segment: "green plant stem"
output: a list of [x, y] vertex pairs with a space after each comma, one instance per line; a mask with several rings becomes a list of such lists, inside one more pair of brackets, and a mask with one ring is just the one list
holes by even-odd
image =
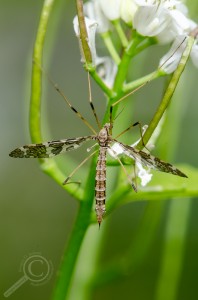
[[[175, 90], [181, 75], [185, 67], [187, 61], [189, 57], [192, 46], [194, 42], [194, 38], [190, 37], [189, 36], [186, 48], [182, 56], [179, 64], [170, 81], [163, 98], [160, 104], [145, 133], [143, 137], [144, 143], [146, 145], [158, 124], [165, 111], [171, 100], [173, 94]], [[140, 150], [143, 146], [142, 140], [141, 139], [136, 148]]]
[[78, 213], [70, 239], [68, 244], [65, 250], [62, 261], [60, 267], [59, 272], [52, 299], [55, 300], [64, 300], [68, 299], [72, 280], [72, 276], [75, 270], [75, 267], [79, 252], [86, 232], [90, 224], [90, 217], [91, 215], [94, 196], [95, 171], [96, 161], [94, 157], [90, 169], [90, 171], [85, 189], [84, 197], [84, 201], [80, 202], [80, 205]]
[[118, 94], [122, 88], [127, 76], [129, 64], [136, 48], [140, 41], [139, 38], [134, 37], [129, 43], [127, 47], [124, 52], [122, 59], [119, 65], [117, 74], [115, 80], [114, 87], [114, 91]]
[[162, 76], [168, 75], [164, 72], [163, 72], [159, 69], [155, 70], [157, 71], [152, 72], [149, 74], [144, 76], [139, 79], [133, 81], [125, 84], [123, 85], [123, 89], [124, 95], [127, 95], [129, 92], [129, 95], [131, 95], [131, 91], [136, 90], [134, 91], [135, 93], [137, 88], [141, 88], [141, 87], [149, 82]]
[[100, 87], [106, 95], [106, 96], [111, 97], [115, 96], [114, 95], [113, 91], [108, 87], [97, 73], [94, 67], [94, 69], [91, 67], [90, 69], [89, 66], [85, 65], [86, 70], [89, 71], [89, 72], [92, 77]]
[[[36, 37], [33, 55], [32, 79], [31, 86], [30, 112], [29, 115], [30, 117], [29, 126], [32, 143], [38, 143], [43, 141], [41, 130], [41, 109], [42, 87], [42, 78], [41, 69], [43, 58], [43, 50], [47, 28], [51, 15], [55, 0], [45, 0], [41, 14], [40, 20]], [[49, 175], [63, 188], [78, 199], [82, 199], [82, 189], [76, 185], [70, 184], [63, 186], [62, 182], [64, 181], [65, 177], [55, 162], [52, 161], [52, 159], [38, 159], [42, 170]]]
[[118, 18], [117, 20], [113, 20], [112, 22], [115, 27], [119, 37], [121, 41], [123, 47], [126, 48], [128, 45], [128, 41], [124, 32], [120, 23], [120, 21]]
[[112, 41], [111, 36], [109, 31], [102, 33], [101, 34], [101, 35], [106, 46], [111, 56], [117, 65], [119, 65], [120, 61], [121, 61], [119, 55], [116, 50]]
[[42, 11], [37, 33], [34, 49], [33, 56], [32, 79], [31, 91], [30, 110], [30, 125], [29, 123], [31, 139], [33, 143], [37, 143], [42, 141], [41, 126], [41, 115], [40, 111], [41, 105], [42, 83], [40, 66], [42, 65], [42, 54], [45, 38], [47, 28], [52, 9], [55, 2], [55, 0], [45, 0]]

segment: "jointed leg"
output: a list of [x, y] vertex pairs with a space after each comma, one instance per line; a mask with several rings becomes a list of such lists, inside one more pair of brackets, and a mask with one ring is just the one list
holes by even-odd
[[74, 113], [78, 115], [78, 116], [90, 129], [94, 134], [98, 134], [97, 133], [90, 123], [79, 113], [81, 112], [79, 112], [72, 106], [70, 102], [64, 94], [63, 92], [58, 86], [49, 76], [45, 70], [36, 62], [34, 60], [34, 63], [36, 63], [40, 69], [46, 76], [51, 84], [61, 96], [65, 101], [70, 108], [71, 108]]
[[63, 185], [68, 184], [68, 180], [75, 174], [77, 170], [91, 158], [97, 151], [97, 150], [92, 153], [81, 162], [70, 174], [65, 180], [63, 183]]

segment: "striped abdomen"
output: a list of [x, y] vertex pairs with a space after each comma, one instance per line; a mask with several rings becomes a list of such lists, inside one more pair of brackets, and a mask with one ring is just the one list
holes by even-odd
[[102, 221], [103, 216], [105, 212], [105, 208], [106, 190], [106, 159], [107, 147], [103, 146], [103, 148], [101, 145], [99, 152], [99, 154], [96, 168], [95, 187], [95, 193], [96, 205], [95, 209], [98, 223], [100, 224]]

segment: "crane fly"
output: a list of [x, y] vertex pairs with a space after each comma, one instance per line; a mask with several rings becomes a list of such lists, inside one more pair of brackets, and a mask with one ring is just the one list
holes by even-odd
[[[57, 91], [64, 99], [69, 107], [76, 113], [88, 127], [92, 131], [93, 135], [57, 140], [35, 144], [27, 144], [12, 151], [9, 155], [15, 158], [49, 158], [78, 148], [87, 141], [96, 141], [99, 147], [99, 150], [96, 167], [95, 186], [95, 207], [96, 215], [99, 227], [103, 219], [105, 212], [106, 190], [106, 161], [107, 151], [110, 150], [115, 154], [115, 150], [111, 149], [112, 144], [118, 143], [118, 144], [122, 149], [124, 154], [131, 158], [136, 162], [138, 162], [145, 166], [159, 171], [173, 174], [182, 177], [187, 177], [184, 173], [171, 164], [164, 161], [141, 150], [138, 150], [131, 146], [123, 143], [112, 137], [113, 121], [112, 113], [114, 105], [121, 101], [120, 99], [110, 107], [110, 112], [109, 123], [107, 123], [103, 126], [101, 126], [96, 113], [92, 100], [90, 83], [89, 72], [88, 74], [89, 96], [89, 102], [96, 121], [99, 128], [99, 133], [92, 126], [71, 104], [64, 94], [52, 80], [47, 75], [48, 79]], [[67, 184], [76, 171], [91, 157], [97, 152], [97, 150], [93, 152], [80, 163], [66, 179], [62, 184]], [[113, 156], [119, 163], [123, 169], [132, 188], [137, 192], [136, 186], [130, 177], [121, 161], [117, 155], [113, 155]], [[137, 122], [118, 135], [119, 136], [127, 131], [132, 127], [141, 124]]]

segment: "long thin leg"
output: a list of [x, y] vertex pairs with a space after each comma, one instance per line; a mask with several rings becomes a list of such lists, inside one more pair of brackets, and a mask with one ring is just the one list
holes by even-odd
[[126, 129], [120, 133], [120, 134], [115, 137], [115, 139], [116, 139], [128, 131], [132, 128], [138, 125], [140, 130], [140, 134], [143, 139], [142, 131], [142, 127], [140, 122], [139, 121], [131, 125]]
[[114, 158], [117, 159], [121, 166], [127, 178], [130, 185], [131, 185], [135, 192], [137, 192], [137, 188], [136, 187], [132, 181], [128, 173], [123, 164], [117, 155], [115, 151], [111, 148], [109, 148], [111, 152], [112, 151], [113, 152], [115, 156]]
[[96, 120], [97, 124], [100, 130], [101, 127], [98, 117], [96, 113], [96, 112], [92, 99], [91, 85], [90, 80], [90, 76], [88, 71], [88, 81], [89, 97], [89, 102], [93, 113]]
[[33, 62], [36, 63], [41, 70], [46, 76], [48, 80], [51, 84], [61, 96], [65, 101], [70, 108], [71, 108], [74, 113], [78, 115], [78, 116], [89, 128], [96, 136], [97, 132], [96, 131], [88, 121], [82, 116], [80, 112], [79, 112], [72, 106], [70, 102], [64, 94], [63, 92], [58, 86], [49, 76], [45, 70], [35, 61]]
[[128, 131], [132, 128], [138, 125], [139, 127], [141, 138], [143, 146], [149, 151], [149, 149], [147, 149], [145, 143], [144, 145], [143, 134], [142, 129], [142, 125], [139, 121], [131, 125], [123, 131], [118, 135], [114, 138], [116, 139]]
[[63, 183], [63, 185], [68, 184], [68, 180], [75, 174], [77, 170], [91, 158], [97, 151], [97, 150], [92, 153], [81, 162], [70, 174], [65, 180]]

